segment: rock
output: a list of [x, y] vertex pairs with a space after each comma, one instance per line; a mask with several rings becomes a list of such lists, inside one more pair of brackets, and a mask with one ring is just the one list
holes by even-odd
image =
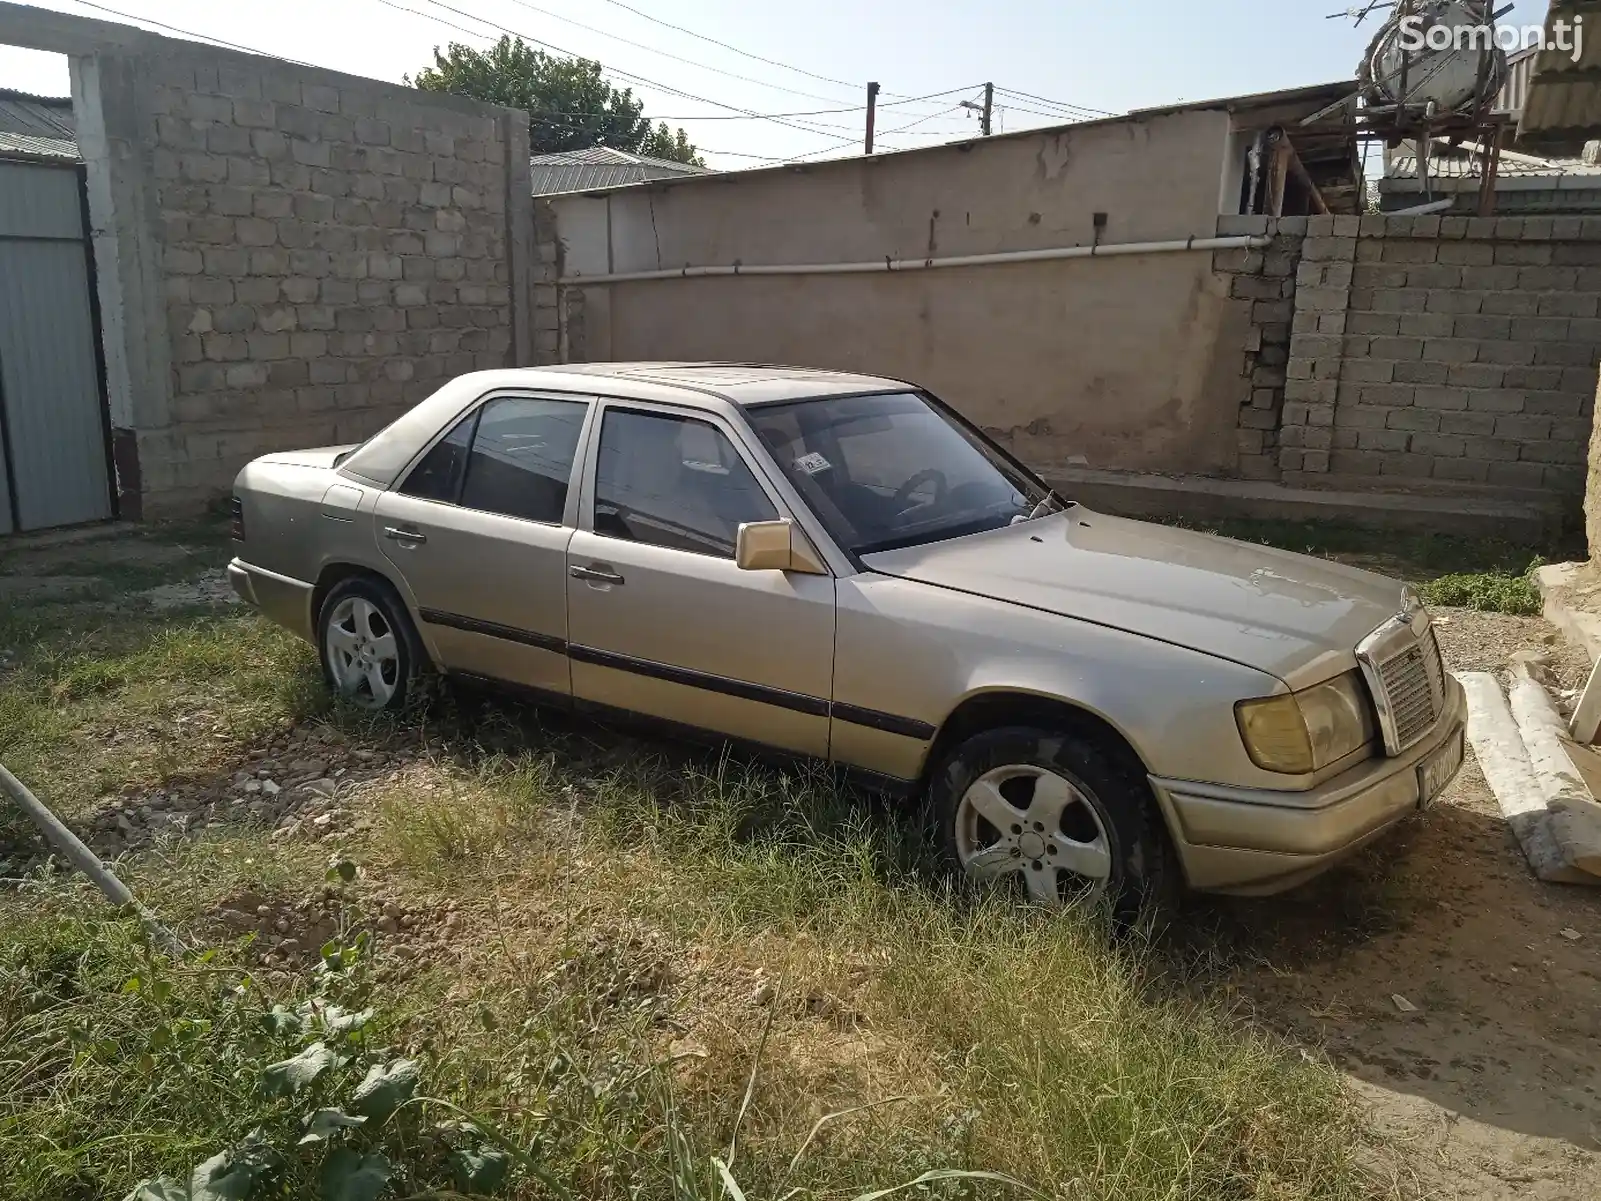
[[310, 819], [313, 826], [320, 828], [326, 828], [332, 821], [332, 813], [321, 813]]
[[244, 786], [244, 791], [251, 794], [258, 793], [262, 790], [262, 783], [258, 780], [253, 779], [246, 782]]
[[1405, 997], [1399, 994], [1392, 994], [1391, 999], [1397, 1009], [1401, 1012], [1407, 1014], [1418, 1013], [1417, 1007]]
[[282, 790], [281, 786], [269, 778], [261, 781], [260, 786], [261, 791], [269, 796], [277, 796]]
[[772, 1002], [774, 995], [774, 989], [771, 983], [763, 981], [750, 993], [749, 1002], [752, 1006], [764, 1007]]
[[299, 775], [322, 776], [326, 774], [327, 764], [325, 760], [315, 759], [294, 760], [288, 767], [291, 774]]
[[1560, 931], [1560, 935], [1565, 939], [1569, 941], [1580, 941], [1583, 937], [1582, 933], [1572, 928], [1565, 928]]
[[394, 917], [386, 916], [379, 920], [377, 927], [383, 934], [393, 935], [397, 933], [399, 928], [399, 923]]
[[323, 796], [332, 796], [338, 787], [336, 781], [330, 778], [321, 778], [307, 782], [303, 787], [308, 791]]

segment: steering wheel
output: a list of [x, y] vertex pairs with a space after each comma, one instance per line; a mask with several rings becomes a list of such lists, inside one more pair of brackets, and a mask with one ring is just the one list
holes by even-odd
[[897, 515], [904, 513], [913, 507], [912, 498], [923, 485], [931, 483], [934, 485], [934, 497], [924, 507], [936, 505], [944, 501], [949, 489], [948, 480], [943, 472], [933, 468], [923, 470], [915, 474], [903, 483], [891, 499], [890, 504]]

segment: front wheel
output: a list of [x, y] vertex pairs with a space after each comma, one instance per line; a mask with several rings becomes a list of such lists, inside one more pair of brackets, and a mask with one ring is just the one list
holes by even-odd
[[1167, 843], [1147, 784], [1088, 738], [1021, 725], [987, 731], [965, 741], [946, 758], [935, 776], [932, 799], [946, 858], [973, 880], [1019, 882], [1031, 902], [1052, 907], [1070, 904], [1106, 905], [1118, 920], [1134, 919], [1148, 904], [1161, 902], [1174, 879]]
[[353, 577], [334, 586], [323, 601], [318, 618], [318, 643], [324, 676], [331, 688], [352, 704], [370, 711], [403, 709], [423, 659], [410, 618], [401, 599], [387, 583], [366, 577]]

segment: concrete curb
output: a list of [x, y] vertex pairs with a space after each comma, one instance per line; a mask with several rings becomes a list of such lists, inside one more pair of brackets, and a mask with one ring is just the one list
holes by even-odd
[[1562, 633], [1568, 641], [1583, 648], [1593, 664], [1601, 661], [1601, 612], [1592, 611], [1584, 602], [1595, 598], [1597, 582], [1587, 563], [1546, 564], [1535, 571], [1535, 584], [1543, 600], [1543, 616]]
[[1466, 692], [1469, 712], [1468, 735], [1481, 770], [1536, 876], [1543, 881], [1561, 883], [1601, 883], [1569, 863], [1554, 833], [1551, 813], [1525, 741], [1494, 675], [1477, 672], [1456, 675]]
[[1527, 751], [1539, 793], [1545, 801], [1549, 833], [1564, 864], [1581, 873], [1584, 882], [1601, 884], [1601, 809], [1566, 749], [1567, 726], [1544, 687], [1532, 676], [1527, 662], [1514, 662], [1510, 696], [1510, 708]]

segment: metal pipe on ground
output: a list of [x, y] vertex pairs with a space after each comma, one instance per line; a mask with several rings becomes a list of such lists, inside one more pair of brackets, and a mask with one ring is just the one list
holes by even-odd
[[566, 287], [683, 278], [757, 276], [865, 274], [1134, 255], [1267, 248], [1273, 240], [1264, 234], [1145, 242], [1105, 244], [934, 258], [832, 263], [687, 266], [681, 268], [605, 274], [563, 276], [558, 282]]
[[0, 763], [0, 791], [16, 803], [33, 822], [50, 845], [59, 851], [80, 871], [87, 876], [114, 905], [131, 907], [138, 915], [152, 939], [164, 953], [174, 958], [180, 957], [185, 949], [177, 937], [137, 900], [126, 886], [67, 826], [4, 766]]

